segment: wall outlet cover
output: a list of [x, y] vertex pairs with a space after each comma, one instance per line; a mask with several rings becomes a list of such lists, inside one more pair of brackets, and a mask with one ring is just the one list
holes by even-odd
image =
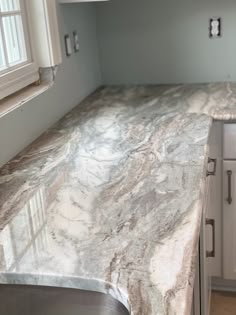
[[221, 18], [217, 17], [213, 18], [210, 19], [209, 33], [209, 37], [212, 38], [218, 38], [222, 36], [222, 27]]

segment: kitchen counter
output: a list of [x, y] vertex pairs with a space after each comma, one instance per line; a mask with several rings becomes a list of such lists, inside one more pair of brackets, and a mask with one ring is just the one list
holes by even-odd
[[99, 291], [111, 294], [124, 304], [133, 315], [190, 315], [195, 263], [204, 195], [208, 135], [213, 119], [236, 119], [236, 84], [198, 85], [119, 87], [100, 88], [0, 170], [0, 283], [14, 283], [58, 286]]

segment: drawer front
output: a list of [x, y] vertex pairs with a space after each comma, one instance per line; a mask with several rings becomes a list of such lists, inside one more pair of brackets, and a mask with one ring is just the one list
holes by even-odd
[[224, 124], [223, 141], [223, 158], [226, 159], [236, 159], [236, 123], [226, 123]]

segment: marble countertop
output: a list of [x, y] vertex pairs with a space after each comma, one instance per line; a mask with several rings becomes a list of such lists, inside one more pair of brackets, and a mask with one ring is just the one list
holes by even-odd
[[208, 137], [213, 118], [223, 120], [236, 119], [236, 84], [121, 87], [109, 87], [100, 89], [89, 97], [0, 170], [0, 283], [18, 283], [70, 287], [109, 293], [123, 303], [133, 315], [190, 315], [195, 259], [197, 248], [204, 193]]

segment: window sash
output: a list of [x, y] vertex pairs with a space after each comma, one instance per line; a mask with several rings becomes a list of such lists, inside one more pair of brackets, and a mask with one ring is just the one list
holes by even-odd
[[[0, 27], [4, 58], [5, 64], [3, 65], [4, 69], [0, 72], [1, 74], [5, 72], [10, 71], [8, 69], [16, 67], [28, 61], [30, 54], [29, 47], [26, 46], [26, 38], [25, 34], [27, 34], [27, 30], [26, 25], [23, 24], [25, 19], [23, 14], [24, 8], [23, 6], [24, 4], [22, 0], [20, 0], [19, 3], [20, 6], [19, 9], [8, 11], [3, 11], [5, 12], [0, 11]], [[9, 46], [13, 44], [16, 48], [18, 55], [19, 56], [15, 56], [15, 61], [13, 55], [15, 51], [11, 51], [13, 47]], [[14, 28], [12, 31], [12, 26]], [[13, 57], [11, 61], [11, 57]]]
[[26, 62], [8, 70], [10, 70], [3, 73], [0, 72], [0, 100], [6, 96], [11, 94], [32, 83], [39, 80], [39, 67], [44, 68], [53, 67], [62, 63], [61, 45], [57, 15], [57, 0], [19, 0], [21, 5], [21, 12], [23, 20], [25, 32], [25, 38], [27, 54], [28, 58]]
[[[37, 64], [33, 59], [32, 51], [30, 43], [30, 38], [28, 24], [28, 19], [26, 9], [26, 5], [25, 0], [19, 0], [20, 10], [8, 11], [4, 12], [0, 12], [0, 24], [1, 34], [3, 34], [3, 17], [15, 16], [19, 15], [21, 17], [24, 40], [24, 45], [23, 52], [25, 58], [17, 63], [13, 64], [5, 63], [5, 67], [0, 70], [0, 99], [1, 99], [15, 92], [36, 81], [39, 79], [38, 68]], [[6, 42], [3, 37], [3, 49], [7, 55]]]

